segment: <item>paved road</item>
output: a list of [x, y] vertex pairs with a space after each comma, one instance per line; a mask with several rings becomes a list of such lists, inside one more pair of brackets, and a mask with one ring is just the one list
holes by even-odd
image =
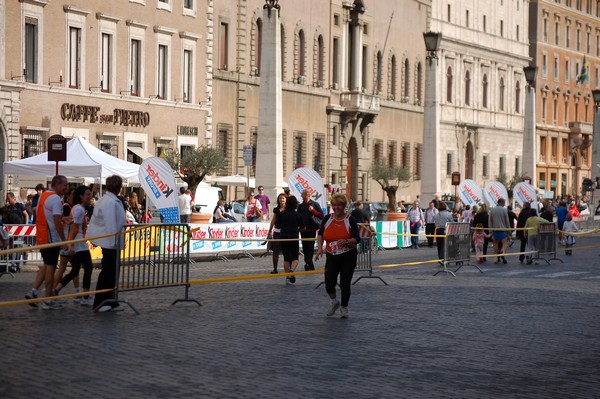
[[[45, 397], [50, 398], [275, 398], [595, 398], [600, 397], [600, 247], [576, 251], [572, 257], [560, 256], [566, 263], [523, 265], [511, 257], [508, 265], [485, 265], [483, 275], [473, 268], [463, 268], [455, 278], [448, 275], [432, 276], [438, 267], [435, 263], [375, 270], [389, 285], [373, 280], [363, 280], [353, 287], [349, 320], [324, 316], [328, 303], [324, 288], [314, 289], [322, 275], [299, 276], [296, 286], [285, 286], [281, 278], [192, 285], [189, 295], [202, 301], [202, 308], [192, 303], [170, 305], [173, 300], [184, 296], [182, 287], [123, 294], [142, 312], [138, 317], [130, 310], [115, 314], [96, 314], [70, 303], [61, 311], [43, 311], [24, 306], [0, 308], [1, 398]], [[202, 262], [192, 265], [192, 279], [261, 273], [270, 270], [270, 258]], [[432, 259], [436, 249], [380, 251], [373, 260], [377, 265]], [[0, 301], [21, 299], [33, 279], [33, 273], [20, 273], [13, 279], [6, 275], [0, 279]], [[599, 236], [582, 237], [577, 246], [596, 245]]]

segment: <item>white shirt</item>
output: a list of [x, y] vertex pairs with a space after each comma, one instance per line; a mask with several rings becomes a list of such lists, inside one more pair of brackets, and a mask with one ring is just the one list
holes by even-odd
[[[71, 215], [73, 219], [73, 225], [77, 225], [79, 229], [76, 235], [73, 239], [77, 240], [84, 238], [84, 225], [86, 216], [85, 215], [85, 209], [81, 204], [77, 204], [72, 208]], [[80, 242], [74, 244], [74, 248], [75, 252], [79, 252], [89, 250], [89, 248], [86, 242]]]
[[54, 243], [62, 241], [56, 227], [54, 220], [54, 215], [60, 216], [62, 217], [63, 210], [62, 209], [62, 201], [59, 195], [55, 194], [49, 196], [44, 203], [44, 211], [47, 222], [50, 242], [54, 242]]
[[[91, 238], [104, 235], [112, 234], [116, 234], [122, 231], [123, 226], [127, 224], [125, 210], [121, 201], [116, 195], [110, 192], [106, 192], [103, 197], [98, 200], [91, 219], [87, 233], [87, 236]], [[117, 245], [115, 237], [109, 237], [92, 240], [93, 244], [108, 249], [117, 249]], [[124, 242], [123, 235], [118, 235], [120, 247]]]
[[185, 194], [180, 194], [178, 198], [179, 209], [180, 215], [190, 215], [192, 214], [192, 210], [191, 206], [192, 200], [190, 195], [183, 193]]

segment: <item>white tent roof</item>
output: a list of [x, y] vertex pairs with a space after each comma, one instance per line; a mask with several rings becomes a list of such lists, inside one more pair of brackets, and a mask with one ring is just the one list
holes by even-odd
[[[67, 161], [58, 163], [58, 170], [59, 174], [69, 177], [96, 177], [105, 178], [112, 175], [118, 175], [130, 182], [138, 182], [138, 173], [140, 165], [128, 162], [112, 156], [104, 152], [80, 137], [75, 137], [67, 142]], [[48, 152], [31, 157], [14, 161], [5, 161], [3, 164], [3, 173], [15, 175], [54, 176], [56, 171], [56, 162], [52, 161], [48, 161]]]

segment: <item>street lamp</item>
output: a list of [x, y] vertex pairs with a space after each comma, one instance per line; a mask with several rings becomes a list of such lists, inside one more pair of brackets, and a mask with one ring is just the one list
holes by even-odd
[[440, 45], [442, 34], [438, 32], [433, 32], [429, 31], [423, 33], [424, 40], [427, 53], [426, 58], [429, 62], [426, 63], [423, 131], [423, 143], [427, 143], [423, 149], [423, 159], [427, 159], [431, 164], [429, 167], [424, 169], [421, 184], [421, 190], [422, 198], [433, 198], [441, 193], [441, 177], [440, 173], [441, 167], [440, 157], [438, 153], [440, 149], [440, 123], [439, 119], [440, 111], [440, 105], [438, 101], [437, 82], [438, 78], [437, 73], [437, 55]]
[[523, 70], [528, 87], [526, 95], [524, 122], [524, 132], [522, 150], [523, 164], [523, 168], [522, 172], [531, 176], [531, 184], [536, 187], [537, 177], [537, 148], [536, 124], [535, 107], [535, 83], [537, 71], [537, 66], [528, 65], [523, 68]]
[[442, 36], [442, 34], [438, 32], [433, 32], [429, 31], [423, 33], [427, 55], [426, 57], [429, 61], [431, 63], [433, 59], [437, 59], [437, 52], [439, 48]]
[[596, 177], [600, 176], [600, 89], [595, 89], [591, 91], [594, 103], [593, 132], [592, 151], [591, 177], [595, 180]]
[[592, 90], [592, 94], [594, 103], [594, 107], [596, 108], [600, 107], [600, 89], [594, 89], [596, 90]]

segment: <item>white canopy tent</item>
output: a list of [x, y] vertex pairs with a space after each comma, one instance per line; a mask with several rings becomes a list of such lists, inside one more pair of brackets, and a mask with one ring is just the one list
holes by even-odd
[[[85, 177], [101, 179], [117, 174], [130, 183], [138, 183], [138, 173], [140, 165], [122, 160], [104, 152], [80, 137], [75, 137], [67, 142], [67, 160], [58, 164], [58, 173], [67, 177], [81, 178]], [[12, 161], [4, 161], [3, 166], [3, 173], [18, 176], [40, 176], [51, 177], [55, 175], [56, 169], [56, 162], [48, 160], [48, 152], [33, 157]]]
[[[217, 176], [205, 179], [208, 183], [224, 186], [248, 186], [248, 178], [245, 176], [239, 175], [221, 176]], [[249, 180], [249, 188], [256, 188], [255, 178], [251, 177]], [[281, 182], [282, 187], [286, 187], [288, 186], [287, 182]]]

